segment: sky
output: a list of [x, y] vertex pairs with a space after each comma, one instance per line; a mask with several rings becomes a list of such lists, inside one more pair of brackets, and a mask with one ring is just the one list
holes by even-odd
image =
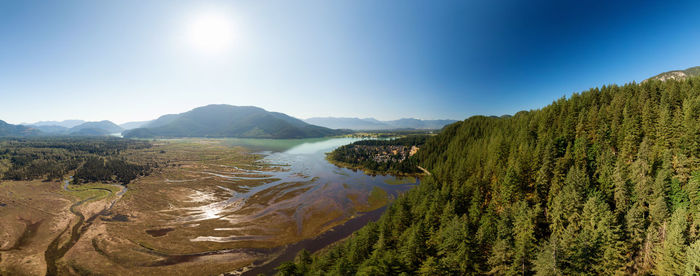
[[14, 124], [47, 120], [81, 119], [90, 121], [111, 120], [118, 123], [147, 120], [209, 104], [251, 105], [301, 118], [318, 117], [372, 117], [383, 120], [409, 117], [427, 119], [464, 119], [474, 115], [500, 115], [544, 107], [559, 98], [597, 86], [640, 81], [662, 72], [700, 65], [700, 1], [543, 1], [539, 0], [439, 1], [384, 0], [310, 1], [198, 1], [144, 0], [94, 1], [0, 0], [0, 119]]

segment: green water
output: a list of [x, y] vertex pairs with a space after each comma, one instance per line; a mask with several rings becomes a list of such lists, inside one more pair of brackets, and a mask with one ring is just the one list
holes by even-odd
[[349, 144], [353, 142], [361, 140], [360, 138], [317, 138], [295, 139], [266, 139], [244, 138], [227, 138], [222, 140], [224, 144], [232, 146], [241, 146], [256, 151], [285, 152], [291, 151], [294, 154], [303, 154], [316, 153], [322, 151], [329, 151], [343, 145]]

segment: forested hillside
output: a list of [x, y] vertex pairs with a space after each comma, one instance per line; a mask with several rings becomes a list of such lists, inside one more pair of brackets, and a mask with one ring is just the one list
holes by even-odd
[[684, 70], [675, 70], [662, 73], [655, 76], [649, 79], [659, 80], [662, 81], [674, 79], [675, 80], [679, 80], [684, 79], [689, 77], [700, 76], [700, 66], [699, 66], [688, 68]]
[[281, 274], [385, 275], [390, 274], [460, 275], [469, 274], [522, 275], [625, 274], [692, 275], [700, 272], [700, 148], [700, 77], [677, 81], [648, 81], [643, 83], [597, 88], [559, 100], [539, 110], [518, 113], [508, 118], [473, 117], [446, 127], [438, 136], [430, 139], [418, 154], [421, 165], [433, 173], [432, 177], [425, 177], [419, 186], [397, 199], [378, 222], [369, 224], [349, 239], [317, 256], [300, 255], [295, 263], [282, 265]]
[[4, 121], [0, 120], [0, 137], [16, 137], [37, 136], [41, 132], [33, 128], [20, 125], [15, 125], [9, 124]]
[[420, 147], [424, 145], [429, 136], [427, 135], [412, 135], [406, 137], [384, 140], [362, 140], [346, 145], [339, 147], [327, 155], [327, 159], [333, 163], [341, 166], [364, 170], [371, 173], [412, 174], [418, 174], [423, 172], [417, 166], [417, 159], [413, 157]]
[[308, 124], [300, 120], [281, 113], [267, 111], [258, 107], [248, 106], [215, 105], [199, 107], [184, 113], [164, 115], [140, 128], [124, 131], [124, 137], [147, 138], [160, 137], [164, 138], [185, 137], [213, 137], [218, 138], [227, 137], [250, 138], [273, 138], [277, 139], [288, 138], [303, 138], [320, 137], [344, 134], [344, 132]]
[[388, 121], [380, 121], [373, 118], [362, 118], [334, 117], [315, 117], [304, 120], [304, 121], [310, 124], [321, 126], [334, 129], [370, 130], [381, 130], [404, 129], [440, 129], [446, 125], [456, 122], [455, 120], [424, 120], [412, 118], [406, 118]]
[[142, 149], [151, 147], [150, 143], [143, 141], [109, 138], [80, 138], [55, 137], [51, 138], [0, 138], [0, 179], [7, 180], [27, 180], [42, 179], [48, 181], [60, 181], [73, 172], [75, 184], [90, 182], [115, 182], [126, 184], [141, 175], [148, 174], [153, 166], [158, 165], [141, 162], [126, 161], [120, 153], [132, 149]]

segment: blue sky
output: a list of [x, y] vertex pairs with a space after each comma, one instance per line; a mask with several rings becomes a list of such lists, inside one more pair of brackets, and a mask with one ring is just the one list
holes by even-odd
[[[563, 96], [604, 84], [640, 81], [660, 72], [700, 65], [700, 1], [653, 2], [593, 1], [385, 1], [367, 0], [345, 1], [154, 1], [127, 0], [113, 1], [0, 1], [0, 119], [11, 123], [70, 119], [127, 121], [150, 120], [164, 114], [184, 112], [195, 107], [213, 103], [252, 105], [302, 118], [318, 116], [435, 119], [442, 118], [463, 119], [476, 114], [499, 115], [542, 107]], [[201, 48], [191, 33], [215, 40], [226, 37], [215, 50]], [[220, 20], [204, 33], [195, 27], [203, 18]]]

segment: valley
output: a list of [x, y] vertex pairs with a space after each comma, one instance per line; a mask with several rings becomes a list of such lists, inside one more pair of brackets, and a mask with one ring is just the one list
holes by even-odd
[[622, 1], [229, 1], [214, 0], [38, 1], [0, 0], [0, 276], [185, 275], [199, 276], [442, 275], [554, 276], [569, 275], [700, 275], [700, 65], [700, 1], [643, 1], [632, 5]]
[[[300, 249], [317, 250], [344, 238], [370, 221], [377, 220], [385, 205], [417, 183], [416, 178], [373, 175], [334, 166], [325, 160], [325, 153], [339, 146], [353, 142], [359, 138], [319, 138], [286, 140], [244, 139], [188, 139], [154, 140], [151, 147], [130, 149], [120, 152], [120, 158], [139, 164], [158, 164], [158, 169], [129, 183], [127, 188], [121, 185], [90, 183], [78, 185], [65, 185], [69, 181], [3, 181], [2, 219], [14, 225], [2, 232], [4, 240], [14, 241], [1, 245], [0, 272], [23, 271], [38, 275], [61, 275], [86, 273], [109, 274], [157, 274], [184, 273], [192, 275], [207, 275], [228, 272], [240, 273], [246, 271], [270, 273], [283, 261], [290, 261]], [[30, 205], [37, 210], [27, 213], [23, 207]]]

